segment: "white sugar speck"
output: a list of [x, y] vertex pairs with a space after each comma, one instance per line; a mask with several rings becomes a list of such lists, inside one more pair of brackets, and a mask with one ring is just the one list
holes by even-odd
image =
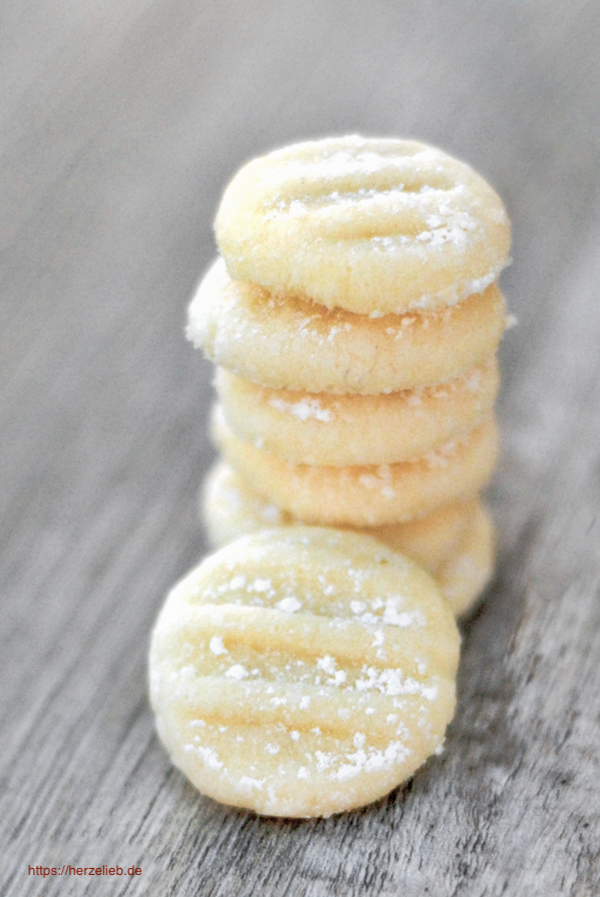
[[402, 603], [400, 598], [389, 598], [386, 604], [383, 617], [383, 622], [387, 625], [405, 628], [411, 626], [420, 627], [426, 624], [422, 613], [417, 609], [410, 611], [401, 611], [398, 605]]
[[359, 614], [363, 613], [366, 609], [366, 604], [361, 601], [350, 601], [350, 607], [351, 611], [355, 614]]
[[228, 653], [228, 652], [224, 645], [222, 637], [216, 635], [211, 638], [209, 644], [209, 648], [212, 653], [216, 655], [222, 655]]
[[255, 778], [248, 776], [242, 776], [239, 781], [239, 786], [242, 788], [255, 788], [259, 790], [263, 788], [266, 779], [259, 780]]
[[280, 411], [290, 413], [302, 421], [313, 419], [323, 422], [330, 422], [332, 419], [332, 415], [329, 409], [323, 408], [317, 399], [305, 399], [301, 401], [293, 403], [287, 402], [279, 398], [273, 398], [270, 402], [271, 406]]
[[267, 591], [272, 588], [272, 584], [270, 579], [263, 579], [257, 578], [254, 582], [248, 586], [248, 591], [254, 591], [258, 593], [262, 593]]
[[184, 680], [193, 678], [195, 674], [195, 669], [193, 665], [189, 664], [188, 665], [181, 667], [179, 671], [179, 677]]
[[200, 756], [204, 763], [208, 768], [217, 770], [223, 767], [223, 763], [219, 758], [216, 752], [211, 748], [203, 746], [196, 746], [193, 750]]
[[332, 762], [331, 755], [319, 750], [315, 751], [315, 755], [317, 762], [317, 771], [321, 772], [331, 766]]
[[225, 677], [237, 680], [241, 680], [247, 677], [249, 674], [245, 667], [239, 664], [235, 664], [227, 670], [225, 674]]
[[336, 663], [335, 658], [326, 654], [323, 658], [319, 658], [317, 662], [317, 667], [327, 673], [333, 675], [336, 671]]
[[372, 749], [367, 752], [361, 747], [355, 753], [346, 755], [349, 762], [340, 767], [334, 777], [341, 781], [353, 778], [363, 772], [371, 772], [390, 767], [395, 763], [401, 762], [410, 754], [410, 750], [400, 742], [393, 742], [384, 750], [378, 750]]
[[275, 607], [281, 611], [287, 613], [294, 613], [299, 610], [302, 606], [301, 602], [297, 598], [293, 596], [289, 596], [276, 603]]

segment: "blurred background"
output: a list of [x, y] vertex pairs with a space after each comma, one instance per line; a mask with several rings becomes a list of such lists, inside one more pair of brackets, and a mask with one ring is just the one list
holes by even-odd
[[[0, 369], [0, 486], [3, 688], [0, 722], [6, 735], [1, 832], [10, 851], [5, 894], [67, 894], [74, 883], [40, 882], [26, 876], [26, 864], [138, 862], [146, 876], [125, 893], [196, 894], [249, 894], [259, 881], [281, 895], [290, 882], [312, 894], [390, 894], [428, 881], [417, 861], [419, 844], [440, 867], [436, 893], [496, 893], [492, 869], [517, 869], [527, 853], [531, 876], [555, 894], [560, 861], [565, 887], [592, 880], [595, 861], [588, 834], [579, 838], [572, 802], [553, 804], [555, 829], [548, 831], [545, 796], [565, 756], [557, 757], [559, 733], [571, 732], [577, 777], [571, 798], [590, 832], [585, 806], [594, 806], [592, 710], [598, 691], [598, 465], [600, 71], [600, 7], [589, 0], [370, 0], [97, 0], [3, 0], [0, 10], [0, 279], [2, 319]], [[145, 657], [150, 626], [167, 589], [206, 551], [197, 516], [198, 487], [214, 454], [206, 434], [212, 372], [184, 338], [185, 310], [199, 277], [216, 253], [211, 223], [224, 185], [243, 161], [294, 140], [344, 133], [417, 138], [464, 159], [491, 181], [504, 200], [514, 225], [513, 264], [500, 281], [519, 326], [508, 334], [502, 347], [504, 455], [490, 496], [500, 530], [500, 573], [487, 605], [466, 631], [459, 712], [438, 784], [416, 777], [429, 802], [407, 793], [352, 821], [283, 828], [224, 810], [197, 797], [170, 767], [154, 737], [145, 695]], [[375, 834], [396, 859], [370, 888], [365, 850]], [[488, 855], [468, 840], [475, 821], [488, 831]], [[330, 853], [328, 868], [314, 858], [315, 845]], [[409, 819], [415, 855], [406, 853]]]

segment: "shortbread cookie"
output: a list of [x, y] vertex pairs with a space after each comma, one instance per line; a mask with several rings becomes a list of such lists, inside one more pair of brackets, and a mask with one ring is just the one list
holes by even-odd
[[471, 294], [480, 293], [495, 280], [509, 259], [510, 227], [503, 205], [495, 191], [468, 166], [439, 150], [416, 142], [393, 139], [369, 139], [353, 136], [292, 145], [251, 162], [238, 172], [225, 191], [215, 223], [218, 244], [232, 278], [257, 283], [273, 290], [307, 297], [329, 308], [338, 307], [360, 314], [400, 314], [415, 308], [431, 310], [451, 305]]
[[437, 577], [444, 595], [456, 616], [461, 616], [472, 610], [488, 584], [493, 574], [495, 558], [495, 535], [493, 523], [489, 514], [484, 508], [479, 507], [473, 525], [456, 557], [447, 561], [438, 572]]
[[376, 396], [315, 394], [272, 389], [258, 385], [218, 368], [215, 385], [227, 422], [238, 437], [294, 463], [337, 466], [392, 463], [414, 459], [454, 439], [460, 438], [490, 415], [499, 387], [499, 374], [496, 359], [492, 359], [461, 376], [436, 386]]
[[478, 498], [453, 502], [423, 517], [416, 518], [403, 523], [395, 523], [356, 530], [377, 539], [389, 547], [406, 555], [436, 577], [439, 569], [458, 552], [464, 550], [465, 540], [471, 531], [478, 514], [479, 502]]
[[264, 495], [275, 504], [306, 523], [339, 526], [363, 527], [402, 522], [431, 513], [447, 504], [475, 496], [487, 481], [495, 464], [498, 451], [498, 435], [495, 422], [491, 419], [474, 430], [462, 441], [448, 444], [418, 460], [389, 465], [370, 465], [343, 467], [321, 467], [309, 465], [294, 465], [237, 438], [217, 410], [213, 420], [213, 436], [226, 459], [254, 490]]
[[[300, 525], [299, 521], [251, 489], [226, 462], [220, 461], [209, 472], [203, 488], [201, 512], [204, 525], [213, 548], [219, 548], [243, 535], [274, 526]], [[476, 498], [450, 504], [427, 516], [403, 523], [358, 530], [405, 554], [432, 574], [462, 547], [473, 526], [479, 505]]]
[[161, 611], [153, 633], [150, 654], [150, 689], [158, 733], [174, 762], [201, 791], [222, 802], [269, 815], [295, 817], [324, 816], [361, 806], [381, 797], [414, 773], [431, 754], [442, 751], [445, 730], [454, 713], [459, 636], [453, 616], [433, 579], [407, 559], [365, 536], [317, 528], [289, 527], [246, 536], [208, 558], [173, 589]]
[[453, 378], [482, 363], [494, 353], [506, 327], [506, 310], [503, 298], [495, 283], [483, 293], [439, 312], [390, 315], [375, 319], [341, 310], [328, 311], [323, 307], [296, 298], [271, 295], [263, 287], [230, 280], [222, 260], [217, 260], [204, 277], [189, 309], [187, 335], [213, 362], [246, 379], [277, 389], [305, 390], [309, 392], [380, 394], [436, 384]]
[[271, 527], [295, 525], [298, 521], [247, 485], [241, 476], [226, 461], [218, 460], [209, 471], [203, 484], [200, 497], [200, 512], [202, 521], [208, 536], [209, 545], [214, 549], [218, 549], [242, 536]]

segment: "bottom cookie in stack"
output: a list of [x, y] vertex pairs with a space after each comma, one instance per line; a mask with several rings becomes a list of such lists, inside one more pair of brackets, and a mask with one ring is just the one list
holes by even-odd
[[[431, 513], [406, 522], [352, 528], [376, 538], [388, 546], [405, 554], [435, 576], [455, 615], [462, 616], [474, 608], [493, 574], [495, 555], [495, 533], [489, 513], [477, 498], [463, 501], [454, 501]], [[245, 534], [276, 526], [291, 526], [301, 524], [299, 520], [250, 487], [228, 463], [219, 460], [207, 475], [202, 494], [201, 514], [212, 547], [219, 548]]]

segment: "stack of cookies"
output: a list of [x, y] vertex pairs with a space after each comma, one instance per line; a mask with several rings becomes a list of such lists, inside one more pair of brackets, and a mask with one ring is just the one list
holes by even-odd
[[210, 538], [216, 548], [250, 531], [272, 526], [302, 523], [363, 531], [409, 556], [433, 573], [457, 616], [471, 608], [493, 571], [494, 528], [478, 497], [495, 465], [499, 442], [492, 408], [500, 385], [495, 353], [506, 324], [505, 303], [495, 281], [508, 260], [511, 231], [502, 202], [489, 185], [469, 167], [438, 150], [416, 142], [348, 137], [298, 144], [257, 159], [240, 170], [226, 190], [215, 223], [221, 257], [204, 277], [189, 310], [188, 336], [217, 366], [216, 388], [220, 402], [213, 415], [213, 435], [223, 456], [205, 483], [203, 513]]
[[505, 307], [495, 280], [509, 257], [509, 225], [499, 197], [471, 169], [439, 151], [413, 142], [351, 138], [304, 143], [271, 154], [242, 168], [226, 191], [215, 224], [222, 257], [207, 273], [190, 308], [189, 336], [218, 366], [213, 432], [223, 456], [205, 484], [203, 516], [216, 551], [173, 588], [156, 622], [150, 652], [150, 689], [158, 733], [174, 762], [201, 791], [221, 801], [269, 815], [324, 816], [370, 803], [412, 775], [430, 755], [442, 752], [446, 728], [454, 713], [460, 638], [455, 617], [471, 607], [493, 569], [493, 528], [478, 498], [494, 466], [498, 445], [492, 406], [499, 386], [495, 352], [505, 327]]

